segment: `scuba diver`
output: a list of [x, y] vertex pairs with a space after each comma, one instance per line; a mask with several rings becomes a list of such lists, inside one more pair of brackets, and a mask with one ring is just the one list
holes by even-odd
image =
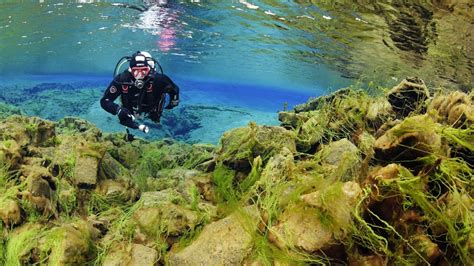
[[[164, 74], [160, 65], [149, 53], [137, 51], [130, 57], [126, 56], [121, 58], [117, 64], [114, 73], [114, 79], [107, 88], [100, 102], [102, 108], [113, 115], [117, 115], [121, 124], [127, 127], [127, 135], [128, 140], [133, 140], [133, 135], [129, 132], [128, 128], [138, 129], [148, 134], [149, 128], [145, 125], [137, 123], [136, 118], [142, 118], [144, 114], [154, 122], [159, 124], [163, 108], [167, 109], [171, 109], [175, 107], [179, 104], [179, 88], [168, 76]], [[119, 68], [129, 61], [129, 68], [118, 75]], [[121, 95], [121, 106], [113, 102]], [[169, 103], [164, 107], [167, 93], [169, 96]], [[160, 71], [157, 71], [157, 66]]]

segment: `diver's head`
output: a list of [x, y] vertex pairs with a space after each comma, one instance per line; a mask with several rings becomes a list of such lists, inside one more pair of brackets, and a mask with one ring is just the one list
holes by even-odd
[[132, 74], [136, 81], [137, 80], [142, 80], [146, 78], [150, 72], [151, 71], [151, 67], [149, 66], [145, 55], [144, 56], [141, 52], [137, 51], [137, 52], [133, 54], [130, 60], [129, 70]]
[[155, 61], [152, 57], [151, 54], [145, 51], [141, 51], [141, 54], [145, 56], [146, 58], [146, 60], [148, 64], [152, 70], [155, 70]]

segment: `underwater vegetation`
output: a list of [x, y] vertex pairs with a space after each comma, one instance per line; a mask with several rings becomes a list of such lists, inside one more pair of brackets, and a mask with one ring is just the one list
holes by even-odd
[[323, 264], [377, 265], [470, 264], [474, 259], [473, 203], [474, 149], [474, 93], [428, 89], [420, 78], [407, 78], [392, 89], [376, 88], [361, 90], [355, 87], [346, 88], [297, 106], [292, 110], [279, 113], [280, 126], [250, 125], [228, 131], [221, 137], [219, 145], [187, 144], [171, 139], [150, 142], [139, 139], [127, 143], [123, 134], [105, 134], [88, 121], [71, 117], [55, 122], [21, 115], [15, 108], [1, 105], [0, 137], [0, 265], [278, 265]]

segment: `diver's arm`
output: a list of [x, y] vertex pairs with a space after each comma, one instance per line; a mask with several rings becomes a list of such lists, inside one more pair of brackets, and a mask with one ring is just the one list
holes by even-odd
[[168, 84], [165, 88], [165, 93], [169, 94], [170, 98], [170, 103], [164, 108], [168, 109], [171, 109], [178, 105], [180, 101], [179, 98], [179, 94], [180, 90], [178, 86], [168, 77], [165, 74], [164, 76]]
[[121, 92], [119, 89], [120, 88], [118, 83], [114, 79], [110, 84], [104, 94], [104, 95], [100, 101], [101, 107], [106, 111], [116, 116], [120, 109], [120, 106], [117, 104], [113, 102], [120, 96]]

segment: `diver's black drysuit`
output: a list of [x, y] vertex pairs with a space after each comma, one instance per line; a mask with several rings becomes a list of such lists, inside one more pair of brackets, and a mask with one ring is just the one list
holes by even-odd
[[[134, 83], [135, 79], [129, 71], [125, 71], [115, 77], [108, 87], [100, 102], [103, 109], [114, 115], [118, 114], [121, 124], [130, 128], [137, 129], [138, 125], [131, 116], [143, 113], [147, 113], [149, 118], [154, 122], [159, 123], [165, 100], [167, 93], [170, 97], [170, 103], [164, 108], [170, 109], [179, 104], [179, 88], [168, 76], [154, 72], [150, 73], [144, 80], [143, 88], [139, 89]], [[113, 102], [121, 95], [122, 107]]]

